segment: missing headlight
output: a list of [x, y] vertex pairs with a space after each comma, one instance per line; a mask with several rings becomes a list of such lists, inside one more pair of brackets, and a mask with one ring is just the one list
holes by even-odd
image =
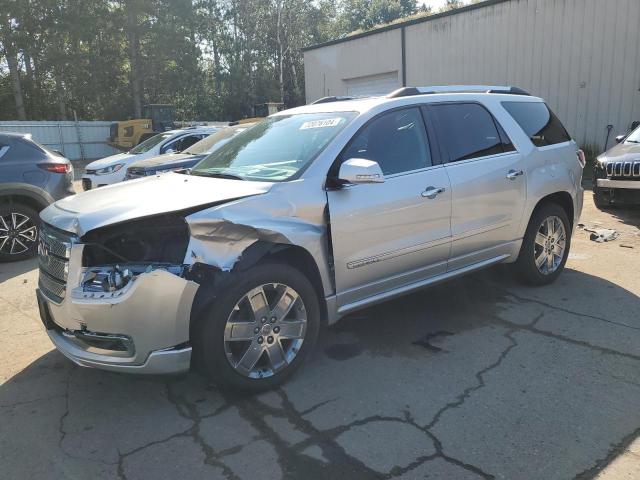
[[189, 239], [189, 229], [183, 217], [176, 215], [168, 214], [126, 222], [119, 224], [100, 228], [88, 232], [81, 240], [85, 245], [83, 253], [83, 265], [87, 267], [133, 263], [149, 263], [182, 264], [184, 259]]

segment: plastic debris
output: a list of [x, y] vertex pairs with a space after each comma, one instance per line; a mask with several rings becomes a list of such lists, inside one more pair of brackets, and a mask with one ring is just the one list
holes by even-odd
[[603, 229], [585, 229], [585, 231], [591, 232], [590, 240], [595, 241], [597, 243], [601, 243], [613, 241], [619, 237], [619, 233], [615, 230], [611, 229], [607, 229], [601, 228]]

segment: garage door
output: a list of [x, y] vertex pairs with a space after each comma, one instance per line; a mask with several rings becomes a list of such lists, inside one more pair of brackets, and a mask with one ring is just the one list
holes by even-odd
[[398, 71], [360, 77], [344, 80], [346, 85], [347, 95], [381, 95], [389, 93], [399, 87]]

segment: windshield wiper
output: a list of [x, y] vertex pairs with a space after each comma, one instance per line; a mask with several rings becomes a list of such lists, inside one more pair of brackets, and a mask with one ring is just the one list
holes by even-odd
[[215, 172], [196, 171], [192, 171], [190, 174], [192, 175], [218, 178], [238, 180], [246, 180], [239, 176], [231, 174]]
[[640, 141], [635, 140], [631, 140], [627, 139], [626, 141], [625, 139], [625, 143], [629, 143], [640, 144]]

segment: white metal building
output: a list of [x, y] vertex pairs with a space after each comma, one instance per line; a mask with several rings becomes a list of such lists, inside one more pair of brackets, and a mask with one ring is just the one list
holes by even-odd
[[450, 12], [411, 20], [310, 47], [304, 50], [307, 103], [328, 95], [384, 94], [402, 86], [418, 86], [452, 84], [484, 84], [517, 86], [545, 99], [579, 143], [603, 150], [609, 124], [613, 125], [609, 145], [616, 134], [624, 133], [634, 121], [640, 120], [640, 0], [489, 0]]

